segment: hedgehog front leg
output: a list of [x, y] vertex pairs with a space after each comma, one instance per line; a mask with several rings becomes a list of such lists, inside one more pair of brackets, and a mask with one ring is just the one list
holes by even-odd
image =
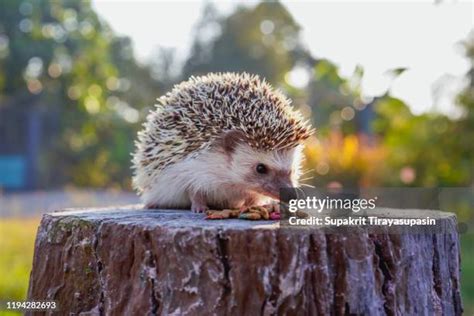
[[191, 211], [195, 213], [202, 213], [206, 212], [209, 208], [207, 205], [204, 195], [199, 192], [195, 192], [197, 193], [190, 194], [191, 206]]

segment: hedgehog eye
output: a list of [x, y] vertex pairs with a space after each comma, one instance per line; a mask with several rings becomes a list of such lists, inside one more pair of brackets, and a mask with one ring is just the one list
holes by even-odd
[[256, 169], [257, 173], [262, 174], [266, 174], [268, 171], [267, 167], [264, 164], [260, 163], [258, 165], [257, 163]]

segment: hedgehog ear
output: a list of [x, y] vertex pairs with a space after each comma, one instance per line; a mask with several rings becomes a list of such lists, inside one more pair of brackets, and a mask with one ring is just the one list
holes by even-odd
[[232, 153], [238, 145], [244, 142], [244, 134], [242, 131], [236, 130], [233, 130], [225, 132], [219, 140], [219, 145], [223, 148], [226, 153]]

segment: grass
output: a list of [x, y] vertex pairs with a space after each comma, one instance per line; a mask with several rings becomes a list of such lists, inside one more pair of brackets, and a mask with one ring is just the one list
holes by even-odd
[[[25, 300], [27, 293], [30, 272], [31, 268], [36, 231], [40, 220], [37, 218], [10, 218], [6, 219], [0, 219], [0, 300]], [[474, 315], [474, 234], [465, 234], [461, 236], [462, 261], [461, 282], [462, 288], [463, 302], [465, 310], [465, 315]], [[0, 311], [0, 315], [19, 315], [15, 313], [6, 313], [6, 311]]]
[[[35, 238], [40, 219], [36, 218], [9, 218], [0, 220], [0, 300], [25, 300], [27, 295], [28, 285], [32, 262]], [[0, 315], [16, 315], [21, 314], [13, 312], [0, 311]]]

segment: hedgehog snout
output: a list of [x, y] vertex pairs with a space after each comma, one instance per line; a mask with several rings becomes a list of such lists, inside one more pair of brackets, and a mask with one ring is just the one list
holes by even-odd
[[281, 170], [269, 169], [264, 173], [257, 171], [262, 168], [257, 167], [256, 171], [251, 174], [247, 176], [248, 189], [262, 195], [275, 199], [280, 199], [280, 190], [295, 187], [291, 177], [292, 173], [286, 170]]
[[285, 189], [289, 189], [293, 187], [293, 184], [290, 178], [278, 177], [276, 177], [271, 180], [267, 182], [262, 186], [263, 190], [263, 194], [275, 199], [280, 199], [280, 194], [281, 190]]

